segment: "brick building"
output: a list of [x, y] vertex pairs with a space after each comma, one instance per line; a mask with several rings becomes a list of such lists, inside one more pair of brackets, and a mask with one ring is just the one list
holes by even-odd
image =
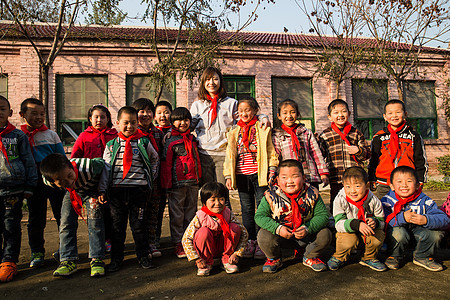
[[[86, 127], [86, 112], [92, 105], [102, 103], [108, 106], [114, 118], [119, 108], [142, 96], [152, 98], [147, 86], [149, 68], [156, 60], [155, 53], [143, 41], [151, 35], [153, 29], [146, 27], [88, 27], [76, 26], [72, 32], [72, 36], [54, 62], [49, 75], [49, 107], [50, 127], [58, 132], [69, 149], [75, 135]], [[286, 98], [294, 99], [299, 103], [304, 123], [318, 133], [330, 125], [327, 116], [327, 105], [334, 98], [335, 84], [326, 79], [315, 76], [313, 68], [315, 62], [311, 48], [319, 43], [315, 36], [283, 33], [268, 33], [240, 32], [239, 37], [243, 42], [244, 48], [221, 48], [226, 63], [222, 68], [229, 94], [237, 99], [242, 95], [252, 95], [259, 101], [262, 112], [272, 117], [278, 102]], [[409, 120], [424, 137], [431, 173], [436, 174], [437, 157], [450, 153], [450, 124], [446, 120], [442, 106], [443, 94], [448, 94], [447, 50], [429, 48], [423, 52], [421, 72], [425, 75], [420, 79], [406, 78], [405, 100], [409, 114]], [[39, 97], [39, 62], [36, 53], [29, 42], [13, 30], [14, 26], [9, 23], [0, 23], [1, 38], [0, 43], [0, 93], [7, 96], [11, 102], [14, 113], [12, 123], [16, 125], [22, 123], [18, 114], [20, 102], [27, 97]], [[340, 97], [348, 102], [352, 112], [350, 121], [363, 131], [368, 139], [384, 124], [381, 107], [387, 98], [398, 98], [395, 82], [386, 80], [382, 73], [374, 75], [360, 72], [345, 80], [340, 87]], [[173, 89], [164, 92], [163, 98], [178, 106], [189, 107], [196, 99], [198, 86], [190, 86], [188, 81], [175, 78]], [[35, 25], [32, 34], [37, 46], [43, 49], [49, 49], [55, 27], [50, 25]]]

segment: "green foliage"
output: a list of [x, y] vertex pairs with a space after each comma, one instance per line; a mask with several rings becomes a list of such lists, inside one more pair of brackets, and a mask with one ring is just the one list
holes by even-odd
[[127, 16], [127, 13], [123, 12], [119, 7], [120, 0], [93, 0], [92, 5], [91, 12], [88, 12], [85, 20], [87, 24], [93, 24], [106, 26], [115, 25], [120, 25]]
[[437, 158], [439, 162], [438, 165], [438, 171], [443, 175], [447, 177], [449, 177], [450, 175], [450, 155], [445, 155], [441, 157], [439, 157]]
[[430, 181], [426, 183], [423, 185], [424, 190], [442, 190], [446, 191], [450, 190], [450, 182], [435, 181]]
[[[1, 20], [14, 20], [14, 15], [20, 20], [24, 22], [52, 22], [57, 23], [59, 15], [58, 13], [59, 9], [59, 0], [38, 0], [40, 1], [32, 0], [2, 0], [2, 4], [0, 7]], [[12, 9], [13, 13], [7, 9], [7, 5]]]

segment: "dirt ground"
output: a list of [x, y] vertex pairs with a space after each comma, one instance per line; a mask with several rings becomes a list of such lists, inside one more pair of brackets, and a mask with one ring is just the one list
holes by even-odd
[[[26, 228], [26, 212], [22, 224], [22, 246], [19, 267], [19, 273], [12, 282], [0, 284], [0, 299], [33, 299], [37, 298], [56, 299], [124, 299], [135, 298], [158, 299], [217, 299], [221, 298], [242, 299], [261, 299], [281, 297], [285, 299], [311, 298], [332, 299], [342, 298], [353, 299], [367, 298], [392, 299], [449, 299], [450, 259], [450, 249], [439, 249], [435, 257], [446, 265], [445, 271], [434, 273], [412, 264], [410, 254], [408, 264], [396, 271], [376, 272], [358, 264], [358, 256], [352, 256], [349, 264], [334, 272], [328, 271], [317, 273], [302, 265], [301, 261], [293, 259], [293, 253], [287, 250], [283, 255], [284, 268], [274, 274], [262, 273], [263, 260], [242, 259], [240, 263], [240, 274], [227, 274], [218, 267], [214, 268], [210, 276], [203, 278], [196, 276], [196, 267], [185, 259], [178, 259], [173, 252], [173, 246], [170, 242], [168, 227], [168, 216], [164, 218], [162, 243], [163, 257], [154, 259], [155, 269], [145, 270], [140, 268], [134, 254], [131, 232], [127, 236], [127, 251], [123, 267], [119, 272], [107, 274], [101, 278], [90, 278], [89, 274], [87, 228], [83, 220], [79, 221], [78, 241], [80, 257], [78, 264], [78, 271], [69, 278], [56, 278], [51, 275], [58, 263], [52, 259], [51, 253], [58, 248], [58, 238], [55, 221], [48, 220], [45, 236], [47, 253], [45, 267], [31, 270], [28, 266], [30, 253]], [[449, 192], [429, 192], [430, 195], [440, 206]], [[232, 202], [235, 212], [239, 214], [239, 201], [234, 197]], [[332, 253], [328, 252], [323, 259], [328, 259]]]

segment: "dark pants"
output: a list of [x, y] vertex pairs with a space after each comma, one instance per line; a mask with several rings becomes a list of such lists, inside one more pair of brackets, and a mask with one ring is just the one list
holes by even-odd
[[258, 174], [246, 175], [236, 174], [236, 185], [238, 190], [241, 206], [242, 218], [243, 224], [247, 230], [249, 235], [249, 240], [256, 240], [259, 228], [256, 224], [254, 219], [256, 208], [260, 205], [261, 200], [264, 196], [264, 192], [269, 188], [266, 186], [260, 187], [258, 183]]
[[333, 215], [333, 204], [334, 200], [339, 192], [343, 187], [343, 184], [341, 183], [330, 183], [330, 206], [329, 204], [331, 214]]
[[13, 195], [0, 197], [0, 248], [1, 246], [0, 257], [1, 262], [12, 262], [17, 263], [19, 256], [21, 244], [21, 227], [22, 211], [23, 193]]
[[[225, 155], [222, 156], [218, 155], [211, 155], [199, 153], [199, 159], [200, 157], [202, 176], [201, 181], [201, 185], [210, 182], [217, 182], [221, 183], [225, 185], [226, 182], [223, 173], [223, 167], [225, 159]], [[231, 204], [229, 200], [228, 199], [225, 204], [231, 211]]]
[[[157, 230], [159, 222], [159, 207], [163, 193], [158, 183], [153, 186], [154, 189], [151, 192], [149, 197], [147, 206], [148, 208], [148, 212], [147, 216], [148, 220], [149, 244], [155, 244], [157, 241]], [[161, 221], [162, 224], [162, 218]], [[160, 238], [160, 233], [159, 236]]]
[[275, 235], [264, 229], [260, 229], [258, 233], [258, 244], [268, 259], [277, 259], [281, 258], [281, 248], [294, 249], [306, 248], [304, 256], [307, 258], [317, 258], [325, 251], [331, 242], [332, 236], [331, 232], [328, 228], [324, 228], [314, 234], [309, 234], [301, 240], [294, 239], [296, 238], [287, 239], [275, 234]]
[[110, 208], [112, 220], [113, 230], [111, 254], [111, 259], [123, 260], [124, 254], [124, 245], [126, 237], [127, 222], [129, 221], [135, 244], [135, 248], [138, 259], [148, 256], [149, 252], [148, 233], [147, 207], [150, 191], [147, 186], [136, 186], [134, 187], [114, 187], [109, 189]]
[[157, 223], [155, 235], [155, 244], [159, 244], [161, 236], [162, 228], [162, 223], [164, 215], [165, 208], [167, 203], [167, 191], [165, 190], [161, 190], [161, 197], [159, 200], [158, 212], [157, 217]]
[[39, 182], [33, 197], [27, 200], [29, 213], [28, 222], [28, 239], [30, 248], [32, 253], [36, 253], [38, 252], [45, 253], [44, 242], [45, 244], [44, 235], [44, 230], [46, 226], [47, 210], [47, 199], [49, 199], [53, 214], [59, 230], [61, 215], [61, 209], [64, 196], [66, 191], [59, 190], [45, 185], [42, 180], [42, 176], [39, 176]]

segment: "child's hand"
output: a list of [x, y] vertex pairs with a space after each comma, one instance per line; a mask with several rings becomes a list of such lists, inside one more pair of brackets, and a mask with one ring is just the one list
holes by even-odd
[[370, 190], [372, 191], [376, 191], [377, 186], [376, 182], [370, 182]]
[[353, 155], [359, 152], [359, 147], [357, 146], [351, 146], [347, 145], [347, 149], [349, 153], [349, 154]]
[[363, 222], [360, 222], [359, 228], [359, 232], [365, 236], [370, 236], [375, 234], [373, 230], [370, 226]]
[[233, 189], [232, 186], [231, 179], [229, 178], [227, 179], [226, 180], [226, 185], [227, 189], [232, 190]]
[[410, 223], [412, 223], [418, 225], [423, 225], [427, 224], [427, 217], [423, 215], [418, 214], [412, 211], [411, 212], [411, 216]]
[[412, 213], [413, 213], [412, 210], [410, 210], [403, 212], [403, 214], [404, 218], [407, 223], [411, 223]]
[[23, 196], [25, 199], [30, 199], [33, 195], [33, 193], [29, 192], [25, 192], [24, 191]]
[[235, 265], [236, 264], [239, 262], [239, 255], [238, 257], [236, 253], [233, 253], [229, 258], [228, 263], [231, 264]]
[[280, 229], [279, 235], [284, 238], [289, 239], [291, 239], [293, 236], [294, 235], [290, 229], [284, 226], [283, 225]]
[[294, 235], [296, 239], [300, 239], [304, 238], [307, 234], [308, 233], [305, 226], [300, 226], [302, 227], [297, 228], [294, 233]]
[[368, 218], [366, 221], [366, 223], [370, 228], [375, 229], [376, 225], [376, 223], [372, 218]]
[[100, 204], [103, 204], [107, 203], [107, 198], [106, 200], [105, 194], [100, 194], [97, 199]]
[[196, 260], [196, 264], [199, 269], [205, 269], [207, 265], [206, 266], [206, 262], [203, 259], [199, 258]]
[[329, 183], [329, 179], [327, 175], [321, 175], [320, 177], [324, 185], [324, 187], [328, 185]]
[[265, 129], [267, 127], [271, 127], [271, 125], [270, 120], [266, 117], [265, 117], [261, 119], [260, 122], [260, 128]]

